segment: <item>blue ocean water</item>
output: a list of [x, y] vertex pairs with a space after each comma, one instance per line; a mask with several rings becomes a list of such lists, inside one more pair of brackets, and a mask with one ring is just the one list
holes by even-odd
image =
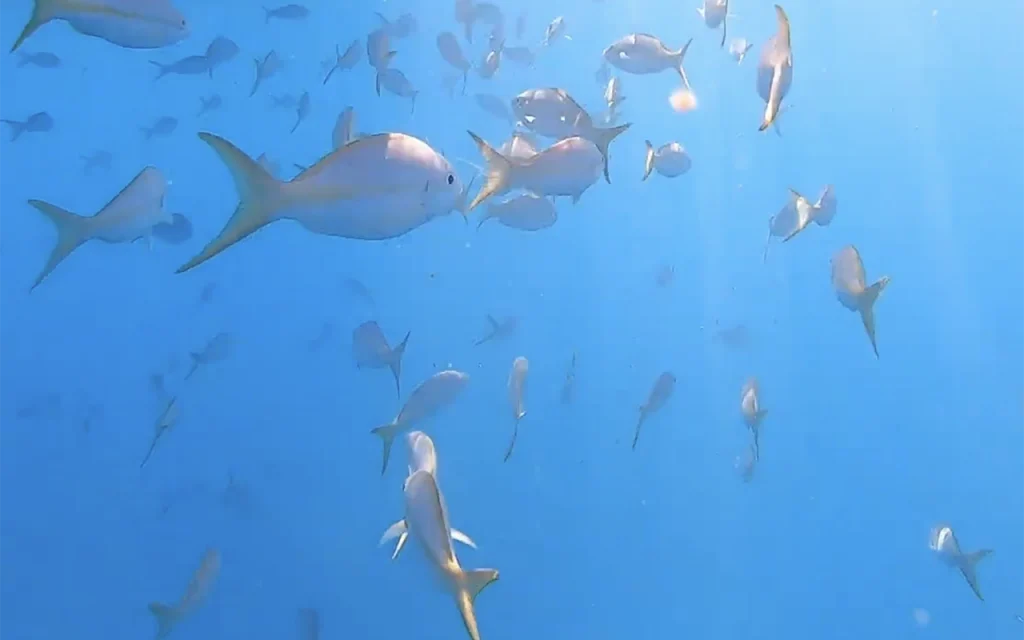
[[[306, 20], [267, 20], [258, 3], [176, 0], [191, 29], [182, 42], [156, 50], [131, 50], [48, 23], [0, 62], [0, 118], [19, 120], [46, 110], [54, 128], [0, 141], [0, 633], [13, 639], [148, 637], [157, 631], [147, 603], [176, 601], [208, 548], [218, 549], [222, 567], [205, 601], [171, 638], [300, 638], [299, 609], [317, 609], [324, 638], [466, 638], [455, 605], [408, 549], [394, 563], [376, 541], [402, 514], [406, 456], [401, 440], [383, 478], [375, 428], [401, 408], [390, 373], [355, 368], [350, 335], [358, 324], [375, 319], [393, 345], [412, 332], [402, 365], [402, 401], [423, 380], [449, 366], [470, 374], [469, 386], [453, 405], [421, 426], [434, 439], [451, 524], [472, 536], [480, 549], [456, 548], [463, 567], [497, 567], [501, 578], [475, 602], [483, 638], [1020, 638], [1024, 605], [1024, 221], [1024, 53], [1021, 3], [788, 1], [795, 75], [778, 135], [757, 130], [764, 106], [755, 89], [756, 56], [776, 27], [771, 2], [734, 0], [728, 34], [754, 43], [739, 66], [690, 5], [649, 0], [499, 0], [509, 25], [525, 10], [528, 45], [540, 52], [532, 69], [504, 62], [493, 80], [471, 73], [466, 94], [449, 97], [434, 37], [452, 30], [475, 65], [485, 50], [486, 26], [467, 44], [450, 2], [307, 2]], [[207, 130], [282, 165], [310, 164], [329, 151], [336, 115], [353, 105], [359, 132], [404, 132], [421, 138], [452, 161], [465, 184], [483, 162], [466, 129], [499, 146], [511, 129], [476, 106], [475, 92], [510, 98], [531, 87], [562, 87], [595, 114], [604, 106], [595, 76], [604, 47], [631, 32], [654, 33], [673, 49], [694, 38], [684, 61], [699, 107], [679, 114], [668, 106], [676, 74], [623, 75], [623, 118], [633, 126], [610, 146], [610, 185], [599, 179], [575, 204], [558, 199], [558, 224], [538, 232], [517, 231], [452, 212], [394, 240], [371, 242], [316, 236], [291, 222], [277, 222], [184, 275], [173, 272], [219, 232], [239, 200], [228, 171], [195, 133]], [[56, 239], [54, 226], [25, 202], [39, 198], [81, 215], [93, 215], [148, 164], [170, 180], [165, 208], [189, 216], [195, 233], [186, 243], [86, 244], [28, 293]], [[367, 60], [323, 84], [322, 61], [382, 24], [375, 13], [416, 16], [417, 32], [392, 43], [394, 62], [421, 92], [415, 102], [376, 92]], [[830, 258], [849, 243], [858, 248], [870, 280], [892, 277], [875, 308], [880, 358], [875, 358], [858, 316], [839, 305], [830, 280]], [[790, 187], [813, 198], [826, 183], [836, 185], [838, 216], [762, 256], [768, 220], [786, 203]], [[928, 548], [929, 530], [949, 522], [966, 550], [995, 549], [977, 570], [984, 602]], [[199, 53], [219, 34], [235, 41], [241, 52], [213, 75], [155, 77], [154, 65]], [[749, 483], [736, 470], [751, 437], [739, 411], [740, 389], [756, 376], [765, 409], [759, 462]], [[682, 143], [694, 161], [687, 175], [643, 180], [644, 140]], [[502, 463], [513, 425], [505, 389], [516, 356], [530, 358], [525, 408], [514, 456]], [[678, 379], [671, 399], [645, 422], [636, 450], [629, 449], [640, 407], [663, 370]], [[156, 373], [180, 404], [180, 418], [140, 470], [165, 400], [151, 388]], [[185, 379], [194, 353], [219, 331], [232, 334], [232, 354]], [[8, 50], [31, 12], [30, 1], [4, 3], [0, 31]], [[272, 107], [270, 95], [310, 93], [312, 110], [293, 134], [295, 111]], [[254, 63], [273, 48], [286, 64], [251, 97]], [[478, 346], [489, 315], [519, 318], [514, 336]], [[179, 119], [171, 135], [146, 140], [140, 131], [164, 115]], [[58, 67], [19, 66], [21, 51], [57, 54]], [[546, 25], [564, 15], [567, 36], [539, 49]], [[112, 166], [84, 174], [82, 155], [109, 151]], [[573, 354], [577, 356], [572, 403], [559, 397]], [[223, 108], [199, 117], [200, 97], [220, 93]], [[363, 282], [374, 302], [354, 293], [347, 279]], [[749, 336], [743, 344], [722, 337], [729, 328]], [[655, 281], [669, 264], [675, 276], [665, 287]]]

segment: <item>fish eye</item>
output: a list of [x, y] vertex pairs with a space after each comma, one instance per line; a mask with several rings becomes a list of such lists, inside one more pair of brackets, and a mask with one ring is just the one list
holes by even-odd
[[454, 182], [454, 178], [453, 174], [448, 174], [447, 181], [448, 185], [452, 185]]

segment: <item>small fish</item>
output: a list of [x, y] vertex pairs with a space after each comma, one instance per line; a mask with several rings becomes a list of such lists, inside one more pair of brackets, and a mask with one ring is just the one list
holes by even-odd
[[330, 339], [334, 333], [334, 326], [330, 321], [324, 322], [318, 334], [309, 342], [308, 347], [310, 352], [315, 352], [320, 350]]
[[943, 524], [932, 529], [929, 544], [930, 549], [936, 553], [944, 563], [959, 570], [979, 600], [984, 600], [979, 587], [976, 568], [980, 561], [992, 553], [992, 549], [983, 549], [972, 552], [963, 552], [951, 527]]
[[27, 132], [39, 133], [51, 131], [54, 125], [54, 119], [46, 112], [38, 112], [28, 117], [25, 121], [18, 121], [6, 119], [0, 119], [0, 121], [11, 127], [11, 141], [15, 141], [23, 134]]
[[720, 46], [724, 47], [727, 36], [728, 0], [703, 0], [703, 5], [696, 10], [705, 23], [708, 28], [715, 29], [721, 24], [723, 27], [723, 32]]
[[668, 287], [672, 282], [674, 278], [675, 272], [674, 266], [670, 264], [662, 264], [658, 270], [655, 279], [657, 286], [664, 288]]
[[738, 65], [741, 64], [749, 51], [754, 46], [744, 38], [738, 38], [730, 41], [729, 52], [736, 60]]
[[547, 26], [542, 44], [542, 46], [546, 47], [556, 40], [564, 37], [567, 40], [571, 40], [571, 37], [565, 34], [566, 27], [564, 17], [561, 16], [557, 17]]
[[609, 146], [616, 137], [630, 128], [631, 124], [605, 128], [596, 126], [588, 112], [563, 89], [553, 88], [530, 89], [521, 93], [512, 100], [512, 107], [514, 114], [524, 126], [536, 133], [563, 141], [574, 136], [583, 138], [593, 143], [601, 154], [603, 172], [606, 182], [610, 183], [608, 164]]
[[53, 223], [57, 231], [57, 242], [50, 255], [47, 262], [30, 288], [35, 289], [62, 261], [76, 249], [90, 240], [100, 240], [106, 243], [124, 243], [150, 237], [154, 226], [162, 222], [173, 222], [172, 216], [163, 210], [163, 204], [168, 184], [162, 173], [154, 167], [146, 167], [119, 193], [94, 216], [84, 217], [39, 200], [29, 200], [28, 204], [35, 208]]
[[201, 107], [196, 117], [200, 117], [211, 111], [219, 109], [222, 105], [222, 97], [218, 94], [214, 94], [208, 97], [200, 97]]
[[569, 368], [565, 376], [562, 387], [560, 396], [562, 404], [567, 404], [571, 403], [574, 396], [575, 388], [576, 369], [577, 359], [577, 354], [574, 352], [572, 356]]
[[448, 161], [423, 141], [405, 134], [385, 133], [362, 137], [327, 155], [306, 171], [286, 183], [277, 180], [235, 146], [222, 138], [203, 132], [198, 136], [213, 149], [229, 169], [242, 200], [223, 230], [198, 254], [176, 270], [181, 273], [197, 266], [266, 225], [284, 218], [295, 220], [311, 232], [355, 239], [384, 239], [398, 237], [438, 217], [454, 210], [465, 212], [466, 191]]
[[361, 57], [360, 39], [355, 39], [342, 54], [340, 50], [340, 46], [335, 46], [335, 60], [324, 78], [323, 84], [326, 85], [332, 75], [337, 71], [344, 71], [352, 69], [358, 62]]
[[836, 252], [832, 259], [832, 281], [837, 297], [841, 304], [849, 310], [859, 312], [866, 332], [870, 340], [875, 356], [879, 357], [875, 334], [874, 306], [879, 296], [889, 283], [891, 278], [884, 276], [869, 286], [866, 283], [864, 267], [858, 251], [852, 244]]
[[[517, 187], [541, 196], [571, 196], [574, 204], [587, 189], [598, 180], [605, 165], [605, 157], [598, 146], [591, 141], [578, 136], [563, 139], [527, 160], [521, 160], [503, 156], [475, 134], [469, 132], [483, 155], [487, 164], [486, 182], [469, 206], [470, 211], [492, 195], [499, 195]], [[609, 140], [626, 130], [631, 125], [623, 125], [614, 129]]]
[[536, 56], [530, 48], [523, 46], [512, 46], [502, 48], [502, 55], [517, 64], [528, 67], [532, 67], [535, 62]]
[[297, 108], [297, 119], [295, 124], [289, 133], [294, 133], [303, 120], [304, 121], [310, 112], [311, 106], [310, 96], [308, 92], [303, 92], [298, 101]]
[[613, 110], [619, 106], [626, 98], [621, 94], [621, 83], [618, 77], [611, 77], [608, 82], [605, 89], [604, 96], [605, 101], [609, 109]]
[[480, 633], [473, 605], [475, 598], [485, 587], [498, 579], [498, 571], [493, 569], [464, 570], [460, 565], [453, 548], [453, 540], [456, 532], [450, 526], [445, 502], [434, 475], [421, 469], [407, 478], [404, 489], [406, 515], [403, 522], [410, 535], [419, 542], [419, 546], [433, 566], [454, 598], [459, 609], [464, 625], [471, 640], [480, 640]]
[[479, 107], [489, 114], [505, 122], [511, 126], [515, 123], [512, 115], [508, 108], [506, 101], [492, 94], [482, 93], [477, 93], [474, 97], [476, 102]]
[[84, 3], [73, 0], [33, 0], [33, 9], [31, 17], [12, 47], [11, 52], [17, 50], [25, 40], [43, 25], [54, 20], [64, 20], [75, 30], [82, 34], [97, 37], [124, 48], [139, 49], [159, 48], [177, 43], [189, 35], [189, 26], [183, 15], [174, 7], [171, 0], [90, 0]]
[[635, 450], [642, 425], [650, 415], [661, 408], [673, 393], [676, 380], [675, 376], [668, 372], [664, 372], [659, 376], [651, 390], [648, 399], [639, 409], [639, 418], [631, 448]]
[[301, 608], [298, 613], [299, 640], [319, 640], [321, 628], [320, 614], [317, 609], [309, 608]]
[[440, 33], [436, 39], [436, 44], [442, 59], [454, 68], [463, 73], [463, 93], [465, 88], [468, 78], [468, 73], [471, 68], [471, 64], [465, 57], [455, 35], [450, 32], [445, 31]]
[[215, 68], [222, 65], [236, 57], [240, 50], [237, 44], [232, 40], [223, 36], [219, 36], [214, 38], [208, 46], [206, 52], [206, 56], [209, 66], [209, 72], [211, 79]]
[[18, 67], [22, 67], [30, 65], [48, 69], [56, 68], [61, 66], [61, 61], [59, 57], [54, 54], [47, 52], [34, 52], [36, 53], [21, 52], [19, 60]]
[[266, 54], [262, 60], [255, 59], [256, 74], [254, 83], [250, 93], [251, 98], [257, 91], [262, 82], [279, 72], [283, 65], [281, 60], [276, 51], [272, 50]]
[[207, 282], [201, 290], [198, 300], [198, 304], [203, 305], [212, 303], [217, 286], [215, 282]]
[[396, 417], [389, 423], [373, 429], [372, 433], [382, 438], [383, 448], [382, 476], [386, 470], [395, 436], [417, 424], [432, 417], [445, 407], [453, 402], [469, 382], [469, 374], [450, 369], [436, 373], [418, 386], [411, 394]]
[[180, 416], [180, 407], [176, 397], [172, 397], [160, 414], [154, 426], [154, 435], [146, 455], [140, 465], [140, 469], [145, 466], [153, 453], [161, 437], [172, 428], [174, 427]]
[[368, 304], [372, 307], [375, 307], [375, 301], [373, 296], [369, 289], [366, 285], [356, 278], [348, 277], [343, 280], [343, 285], [348, 291]]
[[772, 125], [779, 113], [782, 101], [788, 92], [792, 82], [793, 62], [789, 19], [780, 5], [775, 5], [777, 21], [777, 33], [768, 40], [762, 49], [757, 71], [757, 92], [767, 105], [758, 131], [763, 131]]
[[305, 19], [310, 13], [307, 7], [297, 4], [288, 4], [275, 8], [270, 8], [264, 7], [265, 17], [265, 22], [269, 23], [272, 18], [288, 20], [298, 20]]
[[513, 451], [517, 439], [519, 422], [526, 414], [524, 400], [525, 384], [529, 366], [528, 361], [525, 357], [520, 356], [514, 360], [507, 385], [508, 400], [511, 408], [514, 421], [514, 432], [508, 448], [505, 454], [503, 461], [507, 462]]
[[766, 261], [772, 236], [782, 238], [782, 242], [787, 242], [809, 226], [812, 221], [821, 226], [828, 226], [836, 214], [837, 204], [833, 185], [826, 185], [816, 202], [812, 203], [799, 193], [792, 189], [786, 205], [774, 216], [769, 221], [769, 231], [763, 255], [763, 261]]
[[166, 64], [151, 60], [149, 63], [157, 67], [158, 72], [154, 80], [159, 80], [169, 74], [191, 75], [208, 74], [211, 72], [211, 66], [209, 60], [206, 55], [192, 55], [178, 60], [172, 63]]
[[500, 322], [490, 315], [486, 316], [490, 329], [485, 336], [474, 343], [475, 347], [494, 340], [500, 340], [505, 339], [515, 333], [518, 325], [518, 319], [514, 316], [509, 316]]
[[157, 119], [150, 127], [140, 127], [145, 139], [149, 140], [155, 136], [163, 137], [172, 134], [177, 127], [178, 121], [176, 118], [169, 116], [164, 116]]
[[156, 640], [162, 640], [168, 636], [178, 623], [202, 604], [219, 573], [221, 566], [221, 558], [219, 552], [214, 547], [206, 550], [201, 560], [200, 565], [193, 575], [184, 593], [178, 602], [172, 606], [156, 602], [149, 603], [149, 609], [152, 615], [156, 618], [158, 625]]
[[751, 378], [744, 385], [741, 391], [740, 404], [740, 409], [745, 423], [752, 433], [753, 437], [753, 445], [755, 460], [759, 460], [759, 437], [761, 424], [768, 411], [762, 409], [759, 400], [759, 387], [756, 379]]
[[557, 211], [553, 203], [547, 198], [530, 193], [524, 193], [501, 202], [489, 205], [486, 214], [479, 220], [478, 229], [488, 220], [495, 219], [501, 224], [509, 228], [525, 231], [538, 231], [553, 226], [557, 220]]
[[187, 380], [196, 372], [201, 365], [207, 365], [225, 360], [231, 355], [234, 349], [234, 340], [231, 334], [226, 332], [220, 332], [210, 339], [199, 352], [190, 352], [190, 358], [192, 362], [192, 366], [184, 379]]
[[485, 54], [483, 59], [478, 67], [478, 74], [485, 79], [489, 79], [493, 77], [500, 67], [501, 53], [497, 51], [490, 51]]
[[419, 92], [401, 71], [395, 68], [389, 68], [378, 73], [376, 79], [376, 88], [378, 97], [382, 87], [389, 92], [397, 96], [411, 99], [411, 113], [415, 110], [416, 97], [418, 96]]
[[389, 38], [386, 31], [382, 29], [376, 29], [367, 36], [367, 56], [369, 64], [379, 73], [387, 69], [396, 52], [390, 49]]
[[645, 140], [646, 150], [645, 166], [642, 180], [646, 180], [654, 169], [663, 176], [670, 178], [679, 176], [689, 171], [692, 165], [690, 157], [683, 147], [677, 142], [671, 142], [661, 146], [656, 151], [650, 141]]
[[464, 33], [468, 42], [472, 42], [472, 30], [475, 23], [482, 22], [491, 26], [492, 32], [499, 29], [503, 29], [505, 19], [500, 7], [490, 2], [473, 2], [469, 0], [462, 2], [456, 0], [456, 21], [464, 24]]
[[684, 58], [692, 39], [687, 42], [681, 49], [672, 50], [656, 37], [645, 34], [633, 33], [617, 41], [605, 49], [602, 55], [606, 62], [628, 73], [640, 75], [659, 73], [665, 70], [675, 70], [681, 77], [684, 87], [689, 88], [690, 86], [683, 64]]
[[177, 245], [185, 243], [192, 237], [193, 229], [191, 222], [185, 215], [175, 213], [171, 215], [171, 221], [158, 223], [152, 229], [152, 235], [156, 238], [173, 245]]
[[355, 138], [354, 131], [354, 125], [355, 114], [353, 106], [347, 106], [339, 115], [332, 134], [332, 141], [334, 149], [339, 149], [349, 143]]
[[392, 349], [389, 345], [383, 332], [375, 321], [367, 321], [360, 325], [354, 330], [352, 335], [353, 353], [357, 368], [369, 368], [373, 369], [388, 368], [392, 371], [396, 385], [396, 391], [400, 396], [400, 381], [402, 360], [411, 332], [408, 332], [399, 345]]
[[415, 18], [412, 14], [407, 12], [402, 14], [394, 21], [390, 21], [384, 16], [378, 12], [375, 12], [382, 23], [381, 29], [387, 33], [390, 38], [403, 39], [416, 32], [418, 24]]
[[81, 156], [83, 163], [83, 171], [87, 176], [95, 169], [110, 170], [112, 161], [112, 153], [103, 150], [99, 150], [88, 156]]

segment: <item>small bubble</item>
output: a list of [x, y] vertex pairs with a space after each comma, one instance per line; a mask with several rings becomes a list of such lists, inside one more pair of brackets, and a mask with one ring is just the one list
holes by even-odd
[[922, 608], [915, 608], [913, 611], [913, 616], [915, 621], [919, 626], [923, 627], [928, 625], [930, 621], [930, 615], [928, 611]]

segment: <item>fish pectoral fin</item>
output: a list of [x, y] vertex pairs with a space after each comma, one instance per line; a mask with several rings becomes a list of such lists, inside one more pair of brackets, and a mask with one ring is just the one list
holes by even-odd
[[452, 539], [470, 547], [476, 550], [477, 546], [476, 543], [466, 534], [456, 529], [452, 528], [451, 531], [451, 535]]
[[391, 525], [385, 532], [379, 542], [379, 545], [383, 545], [386, 542], [397, 537], [398, 541], [391, 558], [392, 560], [396, 559], [408, 538], [408, 529], [404, 519]]

